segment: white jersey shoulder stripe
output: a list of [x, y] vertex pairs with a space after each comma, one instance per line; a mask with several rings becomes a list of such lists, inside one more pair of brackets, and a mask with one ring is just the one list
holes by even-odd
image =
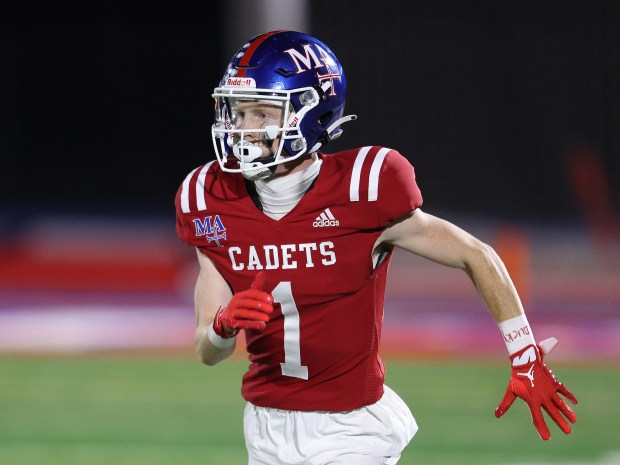
[[181, 209], [183, 213], [187, 213], [191, 212], [190, 203], [190, 186], [192, 178], [198, 169], [200, 169], [200, 173], [196, 182], [195, 189], [198, 210], [206, 210], [206, 201], [204, 193], [204, 185], [207, 171], [214, 161], [211, 161], [201, 168], [199, 167], [193, 170], [187, 175], [182, 184], [181, 197]]
[[372, 146], [367, 146], [360, 149], [356, 158], [353, 166], [350, 186], [350, 201], [359, 201], [360, 179], [362, 167], [366, 157]]
[[[373, 160], [370, 170], [368, 188], [368, 201], [377, 201], [378, 197], [378, 187], [381, 168], [386, 156], [393, 149], [387, 148], [381, 148], [377, 153]], [[355, 160], [352, 172], [350, 188], [350, 201], [360, 201], [360, 192], [361, 174], [364, 163], [368, 154], [372, 148], [371, 146], [361, 148]]]
[[181, 208], [183, 213], [190, 213], [189, 199], [190, 183], [192, 178], [194, 174], [198, 168], [196, 168], [190, 172], [185, 179], [182, 184], [181, 199]]
[[198, 177], [196, 184], [196, 191], [197, 207], [199, 211], [206, 210], [207, 208], [205, 195], [205, 191], [204, 187], [206, 175], [208, 170], [215, 160], [213, 160], [205, 165], [201, 170]]
[[371, 167], [369, 180], [368, 201], [377, 201], [378, 197], [378, 190], [379, 176], [382, 165], [386, 156], [391, 149], [389, 148], [382, 148], [377, 154], [374, 159]]

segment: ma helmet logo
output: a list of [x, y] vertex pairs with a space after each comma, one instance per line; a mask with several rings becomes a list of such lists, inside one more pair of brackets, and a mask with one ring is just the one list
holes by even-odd
[[327, 95], [333, 96], [336, 95], [334, 83], [334, 78], [341, 82], [341, 74], [336, 70], [338, 69], [336, 64], [323, 48], [316, 44], [303, 44], [303, 53], [294, 48], [283, 51], [290, 56], [296, 67], [296, 75], [314, 69], [325, 68], [326, 71], [323, 75], [317, 72], [317, 77], [320, 83], [330, 81], [330, 88]]

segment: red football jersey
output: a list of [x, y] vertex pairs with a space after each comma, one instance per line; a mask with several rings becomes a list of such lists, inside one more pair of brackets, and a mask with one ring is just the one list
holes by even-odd
[[240, 174], [223, 172], [217, 162], [211, 162], [191, 172], [180, 187], [176, 199], [178, 237], [208, 256], [235, 293], [249, 288], [258, 271], [265, 270], [266, 278], [265, 290], [273, 294], [276, 306], [264, 331], [246, 331], [247, 350], [251, 364], [243, 378], [242, 395], [247, 401], [259, 406], [293, 410], [346, 411], [376, 402], [383, 393], [384, 367], [378, 353], [382, 325], [384, 292], [390, 255], [374, 270], [371, 254], [374, 243], [386, 225], [419, 207], [422, 199], [411, 164], [396, 151], [375, 146], [341, 152], [333, 155], [319, 154], [323, 163], [314, 184], [291, 211], [278, 221], [266, 216], [248, 191], [247, 182]]

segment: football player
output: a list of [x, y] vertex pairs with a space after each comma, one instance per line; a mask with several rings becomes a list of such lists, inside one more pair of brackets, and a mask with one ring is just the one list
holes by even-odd
[[196, 348], [203, 362], [211, 366], [232, 355], [240, 329], [244, 331], [250, 365], [242, 380], [242, 395], [247, 402], [243, 421], [249, 464], [395, 464], [418, 427], [406, 404], [384, 384], [384, 365], [379, 355], [386, 276], [395, 246], [447, 266], [462, 269], [472, 280], [499, 328], [511, 358], [512, 376], [495, 416], [501, 417], [518, 396], [527, 402], [542, 440], [551, 436], [540, 411], [544, 409], [566, 434], [576, 416], [558, 393], [575, 403], [576, 399], [553, 375], [542, 360], [557, 340], [536, 344], [518, 295], [502, 262], [492, 248], [452, 224], [421, 210], [422, 198], [411, 163], [395, 150], [373, 145], [327, 155], [321, 148], [341, 134], [343, 124], [356, 118], [344, 115], [346, 78], [338, 59], [324, 43], [310, 36], [292, 31], [273, 31], [251, 39], [234, 56], [213, 95], [216, 103], [212, 138], [217, 159], [195, 169], [183, 181], [176, 198], [178, 237], [196, 248], [200, 269], [195, 290]]

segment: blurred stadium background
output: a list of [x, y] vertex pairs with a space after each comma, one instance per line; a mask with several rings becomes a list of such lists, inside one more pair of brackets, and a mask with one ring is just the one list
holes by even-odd
[[[351, 2], [332, 0], [229, 0], [191, 6], [157, 7], [144, 2], [90, 3], [72, 9], [32, 2], [7, 2], [0, 7], [0, 96], [0, 433], [0, 464], [244, 463], [238, 386], [244, 363], [241, 351], [230, 366], [204, 370], [193, 358], [193, 286], [197, 268], [194, 253], [175, 238], [173, 197], [186, 172], [212, 158], [210, 132], [213, 108], [210, 94], [230, 57], [247, 38], [270, 29], [295, 29], [312, 33], [330, 45], [344, 65], [349, 80], [348, 111], [360, 117], [328, 151], [373, 144], [396, 148], [414, 163], [427, 211], [452, 221], [493, 245], [504, 259], [521, 294], [538, 339], [555, 336], [561, 341], [551, 357], [561, 376], [581, 401], [575, 435], [540, 445], [523, 411], [497, 424], [491, 414], [507, 379], [504, 349], [497, 330], [464, 274], [398, 252], [393, 261], [387, 297], [383, 349], [395, 387], [408, 401], [425, 428], [401, 463], [506, 464], [619, 464], [620, 411], [613, 396], [620, 380], [620, 111], [620, 4], [614, 1], [437, 1]], [[514, 437], [527, 442], [526, 452], [514, 445]], [[459, 385], [469, 389], [462, 400]]]

